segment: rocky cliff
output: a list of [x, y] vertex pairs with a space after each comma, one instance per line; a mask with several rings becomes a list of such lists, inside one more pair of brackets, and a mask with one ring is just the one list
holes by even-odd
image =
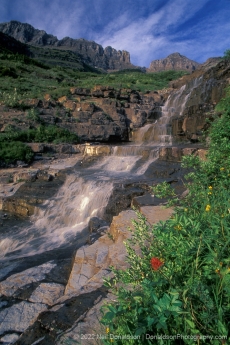
[[[48, 94], [39, 99], [29, 99], [25, 101], [25, 106], [35, 108], [38, 114], [38, 124], [28, 118], [26, 111], [6, 109], [4, 105], [0, 106], [1, 117], [0, 122], [0, 131], [4, 132], [9, 125], [16, 130], [27, 129], [38, 125], [42, 122], [46, 125], [56, 125], [77, 134], [82, 142], [94, 141], [114, 143], [132, 140], [138, 128], [147, 124], [160, 126], [160, 120], [163, 114], [166, 121], [167, 119], [168, 126], [172, 131], [173, 141], [200, 141], [207, 124], [206, 119], [212, 116], [215, 106], [225, 94], [225, 88], [230, 84], [230, 65], [228, 61], [217, 61], [209, 61], [193, 73], [171, 82], [170, 88], [159, 91], [152, 91], [145, 94], [131, 89], [116, 89], [112, 87], [98, 85], [91, 89], [76, 87], [70, 87], [70, 95], [54, 99]], [[155, 129], [151, 141], [157, 141]], [[14, 121], [17, 116], [17, 122]]]
[[171, 87], [175, 89], [172, 91], [167, 105], [174, 108], [171, 119], [172, 125], [172, 133], [175, 138], [183, 141], [188, 139], [194, 141], [199, 141], [203, 132], [207, 127], [207, 118], [212, 118], [216, 104], [225, 96], [225, 90], [230, 84], [230, 62], [227, 60], [222, 60], [219, 58], [208, 59], [203, 65], [193, 73], [189, 75], [186, 75], [176, 81], [171, 82]]
[[[47, 93], [43, 99], [27, 99], [26, 106], [35, 108], [39, 115], [39, 121], [35, 123], [27, 117], [26, 112], [4, 109], [4, 105], [0, 106], [0, 112], [3, 116], [0, 120], [0, 132], [4, 132], [9, 125], [16, 130], [28, 129], [31, 126], [37, 126], [41, 122], [47, 125], [56, 125], [60, 127], [65, 128], [72, 132], [77, 133], [81, 141], [119, 142], [124, 141], [128, 141], [132, 131], [143, 126], [144, 124], [153, 122], [161, 116], [160, 106], [164, 104], [164, 99], [162, 95], [156, 91], [144, 94], [128, 89], [123, 89], [117, 90], [111, 87], [98, 86], [92, 89], [73, 87], [70, 89], [71, 97], [65, 96], [61, 97], [56, 101]], [[18, 118], [16, 125], [15, 118]]]
[[148, 70], [148, 72], [155, 72], [169, 70], [182, 70], [186, 71], [191, 72], [197, 69], [200, 65], [200, 64], [196, 62], [191, 60], [177, 52], [172, 54], [171, 54], [167, 57], [163, 59], [155, 60], [152, 61]]
[[88, 41], [84, 39], [75, 39], [68, 37], [66, 37], [60, 40], [55, 36], [48, 34], [43, 30], [36, 29], [29, 24], [16, 21], [10, 21], [9, 23], [0, 23], [0, 31], [10, 36], [23, 43], [36, 46], [53, 48], [63, 50], [69, 50], [77, 54], [81, 58], [83, 62], [92, 66], [98, 68], [108, 71], [109, 70], [118, 70], [130, 68], [136, 68], [136, 66], [132, 65], [130, 61], [130, 52], [117, 50], [109, 46], [104, 49], [102, 46], [92, 41]]

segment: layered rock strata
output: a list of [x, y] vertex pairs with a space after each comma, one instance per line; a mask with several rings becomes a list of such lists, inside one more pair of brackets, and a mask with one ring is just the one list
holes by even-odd
[[[64, 96], [55, 101], [47, 94], [43, 100], [35, 99], [29, 99], [24, 102], [27, 106], [34, 107], [39, 115], [39, 122], [28, 119], [27, 112], [6, 110], [4, 106], [0, 106], [0, 131], [5, 133], [9, 125], [16, 130], [28, 129], [32, 127], [36, 127], [41, 123], [48, 125], [56, 125], [66, 129], [77, 134], [81, 141], [116, 142], [128, 141], [130, 136], [130, 131], [139, 128], [148, 122], [153, 122], [162, 115], [160, 106], [164, 104], [164, 96], [156, 91], [144, 94], [128, 89], [121, 89], [117, 90], [111, 87], [97, 86], [91, 90], [89, 89], [75, 87], [70, 89], [71, 97]], [[49, 151], [58, 150], [58, 146], [51, 145], [35, 146], [39, 144], [34, 144], [33, 147], [37, 150]], [[79, 149], [77, 146], [71, 146], [66, 145], [64, 149], [62, 145], [61, 150], [65, 151], [72, 150], [72, 153]], [[17, 116], [17, 122], [14, 121]]]

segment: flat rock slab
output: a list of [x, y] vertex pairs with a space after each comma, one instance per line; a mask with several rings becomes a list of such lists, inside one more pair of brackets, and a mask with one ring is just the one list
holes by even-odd
[[174, 211], [173, 212], [173, 208], [166, 208], [163, 206], [142, 206], [144, 207], [140, 207], [140, 211], [150, 224], [151, 225], [158, 223], [160, 221], [165, 221], [171, 217]]
[[31, 303], [23, 301], [23, 302], [14, 305], [8, 308], [3, 309], [0, 313], [0, 334], [11, 331], [18, 332], [24, 332], [37, 318], [39, 314], [47, 309], [47, 306], [43, 304], [39, 304]]
[[118, 216], [114, 217], [109, 232], [102, 236], [96, 242], [89, 246], [84, 246], [79, 249], [75, 256], [74, 262], [67, 286], [64, 294], [68, 295], [73, 293], [78, 294], [91, 291], [103, 285], [103, 279], [110, 274], [109, 265], [123, 267], [125, 262], [126, 250], [123, 241], [132, 235], [131, 234], [128, 228], [133, 227], [132, 222], [133, 219], [137, 219], [136, 213], [131, 210], [121, 212]]
[[102, 344], [102, 340], [110, 339], [106, 334], [106, 330], [104, 326], [99, 321], [102, 316], [101, 307], [106, 302], [110, 302], [116, 297], [112, 294], [108, 293], [106, 297], [107, 298], [97, 299], [94, 306], [89, 310], [82, 320], [75, 322], [72, 327], [65, 331], [61, 337], [56, 341], [56, 345], [70, 344], [89, 345], [97, 345]]
[[30, 268], [22, 272], [15, 274], [12, 275], [5, 280], [0, 283], [0, 297], [1, 295], [8, 296], [13, 296], [17, 290], [27, 286], [32, 283], [42, 281], [46, 276], [56, 265], [52, 261], [42, 264], [42, 265]]
[[[107, 233], [92, 245], [85, 248], [81, 248], [76, 252], [75, 260], [68, 284], [67, 283], [66, 293], [80, 293], [81, 288], [84, 291], [89, 285], [93, 289], [93, 282], [99, 285], [103, 285], [103, 279], [108, 272], [107, 270], [111, 264], [117, 268], [126, 268], [126, 251], [123, 241], [131, 236], [131, 232], [129, 229], [134, 229], [133, 220], [137, 221], [138, 217], [134, 211], [129, 210], [121, 212], [118, 216], [113, 217], [113, 221], [110, 227], [109, 233], [113, 241], [109, 237]], [[82, 322], [77, 322], [58, 339], [57, 344], [60, 345], [68, 341], [76, 344], [95, 345], [106, 339], [106, 334], [105, 330], [99, 321], [101, 314], [100, 308], [106, 300], [116, 298], [112, 294], [108, 294], [107, 298], [100, 300], [84, 317]], [[173, 213], [173, 209], [160, 206], [142, 206], [140, 210], [151, 226], [155, 223], [169, 219]], [[85, 274], [84, 279], [80, 277]], [[88, 333], [89, 337], [84, 338]], [[90, 333], [92, 336], [90, 339]]]
[[[84, 246], [79, 249], [76, 254], [68, 283], [65, 290], [65, 295], [78, 294], [91, 291], [103, 285], [103, 278], [111, 273], [109, 268], [111, 265], [117, 268], [124, 269], [127, 267], [126, 257], [127, 255], [126, 249], [123, 241], [131, 237], [131, 231], [129, 230], [134, 228], [132, 221], [138, 219], [136, 213], [131, 210], [127, 211], [122, 211], [119, 215], [114, 217], [108, 233], [99, 238], [96, 242], [89, 246]], [[173, 212], [173, 208], [164, 208], [161, 206], [145, 206], [140, 208], [140, 212], [145, 216], [147, 220], [151, 225], [155, 223], [169, 219]]]
[[41, 283], [34, 291], [31, 296], [30, 295], [29, 301], [35, 303], [42, 303], [51, 306], [55, 303], [55, 301], [63, 295], [64, 291], [64, 286], [60, 284], [52, 283]]

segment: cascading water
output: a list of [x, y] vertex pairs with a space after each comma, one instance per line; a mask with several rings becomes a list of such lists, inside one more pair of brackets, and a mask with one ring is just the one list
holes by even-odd
[[197, 87], [201, 84], [202, 80], [202, 75], [201, 77], [195, 78], [188, 83], [184, 85], [178, 90], [171, 93], [164, 105], [161, 109], [162, 116], [158, 119], [152, 124], [148, 124], [134, 132], [132, 137], [132, 141], [140, 145], [154, 145], [161, 146], [166, 144], [171, 145], [173, 140], [171, 132], [171, 120], [173, 116], [182, 116], [187, 104], [188, 100], [190, 100], [192, 94]]
[[113, 184], [106, 181], [85, 180], [82, 177], [78, 178], [74, 173], [67, 177], [66, 181], [55, 197], [45, 203], [31, 219], [32, 225], [18, 232], [12, 232], [11, 237], [8, 233], [1, 240], [1, 246], [0, 257], [9, 256], [10, 251], [14, 257], [32, 255], [50, 250], [72, 241], [75, 238], [76, 234], [87, 226], [90, 217], [95, 216], [102, 217], [105, 208], [107, 204], [113, 188]]
[[171, 128], [170, 121], [173, 115], [181, 116], [193, 91], [201, 83], [201, 78], [197, 78], [190, 82], [190, 85], [183, 86], [178, 90], [171, 94], [162, 109], [162, 116], [153, 124], [148, 124], [135, 132], [133, 136], [131, 144], [118, 146], [113, 147], [109, 156], [100, 159], [82, 172], [81, 174], [74, 172], [70, 175], [55, 197], [45, 203], [33, 217], [31, 226], [24, 229], [12, 229], [12, 231], [1, 235], [0, 250], [0, 255], [2, 258], [11, 256], [16, 257], [33, 255], [37, 253], [41, 253], [71, 242], [87, 225], [90, 217], [95, 216], [102, 217], [106, 206], [113, 190], [113, 185], [115, 181], [131, 180], [133, 178], [141, 178], [148, 168], [158, 157], [159, 146], [172, 144]]

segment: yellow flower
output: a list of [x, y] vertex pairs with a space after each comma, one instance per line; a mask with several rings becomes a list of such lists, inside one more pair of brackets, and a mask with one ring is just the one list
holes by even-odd
[[186, 208], [183, 210], [186, 212], [189, 210]]
[[221, 271], [218, 269], [216, 269], [215, 272], [218, 273]]
[[208, 192], [208, 195], [211, 195], [212, 193], [213, 192]]
[[106, 327], [106, 333], [108, 334], [110, 331], [109, 327]]
[[220, 170], [221, 171], [225, 170], [225, 168], [223, 167], [221, 167]]
[[211, 186], [209, 186], [208, 189], [211, 190], [214, 188]]
[[176, 230], [182, 230], [182, 227], [179, 225], [178, 225], [173, 228]]
[[207, 205], [205, 210], [208, 212], [210, 211], [211, 207], [210, 205]]

